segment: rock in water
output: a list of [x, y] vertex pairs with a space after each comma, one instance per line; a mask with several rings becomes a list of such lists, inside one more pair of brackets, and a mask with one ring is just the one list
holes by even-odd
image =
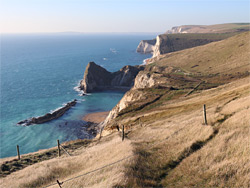
[[23, 125], [28, 126], [32, 124], [40, 124], [56, 119], [60, 117], [68, 110], [75, 105], [77, 100], [76, 99], [68, 103], [64, 106], [63, 107], [58, 109], [51, 113], [48, 113], [42, 116], [38, 117], [33, 117], [29, 119], [24, 120], [17, 123], [19, 125]]

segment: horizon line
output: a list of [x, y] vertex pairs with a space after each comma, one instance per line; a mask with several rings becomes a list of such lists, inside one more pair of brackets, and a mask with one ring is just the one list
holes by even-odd
[[56, 31], [52, 32], [0, 32], [0, 34], [148, 34], [153, 33], [151, 34], [160, 33], [164, 33], [167, 31], [161, 31], [149, 32], [145, 32], [141, 31], [140, 33], [140, 31], [128, 32], [124, 31], [126, 32], [117, 31], [119, 32], [87, 32], [71, 31]]

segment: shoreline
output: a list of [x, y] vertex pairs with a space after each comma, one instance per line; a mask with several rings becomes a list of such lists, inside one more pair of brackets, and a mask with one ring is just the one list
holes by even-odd
[[83, 120], [89, 123], [98, 124], [104, 121], [108, 115], [110, 111], [105, 111], [103, 112], [99, 112], [89, 113], [82, 117], [82, 121]]

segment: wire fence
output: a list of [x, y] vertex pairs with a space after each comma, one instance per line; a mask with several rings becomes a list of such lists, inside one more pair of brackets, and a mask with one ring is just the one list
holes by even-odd
[[[43, 188], [51, 187], [52, 186], [57, 185], [61, 188], [62, 188], [61, 186], [62, 184], [67, 182], [87, 175], [103, 169], [119, 163], [128, 159], [135, 156], [137, 154], [134, 154], [130, 155], [126, 157], [121, 159], [114, 162], [93, 170], [80, 175], [67, 179], [61, 182], [58, 179], [56, 183], [51, 184], [44, 187]], [[149, 149], [151, 149], [157, 145], [161, 144], [162, 142], [167, 141], [165, 140], [169, 138], [168, 137], [164, 139], [159, 141], [156, 143], [150, 146]], [[124, 139], [124, 127], [123, 125], [122, 134], [122, 142]], [[179, 129], [181, 130], [177, 130], [180, 131], [184, 128]], [[61, 144], [60, 146], [62, 147]]]
[[[137, 154], [134, 154], [130, 155], [114, 162], [101, 167], [97, 168], [93, 170], [77, 176], [67, 179], [62, 182], [61, 182], [58, 180], [57, 179], [56, 183], [51, 184], [44, 187], [43, 188], [51, 187], [52, 186], [57, 185], [61, 188], [62, 188], [61, 186], [62, 184], [73, 180], [87, 175], [103, 169], [119, 163], [132, 157], [136, 155]], [[59, 142], [59, 140], [57, 140], [58, 144], [58, 154], [60, 158], [60, 148], [62, 148], [66, 154], [70, 157], [71, 156], [67, 151]], [[162, 144], [160, 143], [167, 141], [165, 140], [169, 138], [169, 135], [168, 137], [162, 140], [161, 140], [154, 144], [149, 147], [149, 149], [150, 149], [157, 145]], [[125, 136], [124, 125], [122, 125], [122, 133], [121, 138], [122, 136], [122, 141], [124, 140]], [[176, 134], [183, 129], [183, 127], [173, 133], [172, 135]], [[139, 120], [139, 125], [142, 127], [147, 126], [145, 125], [143, 126], [140, 119]], [[17, 146], [18, 154], [19, 159], [20, 159], [19, 148], [18, 144]], [[137, 128], [134, 128], [130, 127], [130, 132]], [[204, 106], [204, 113], [206, 113], [206, 109]], [[206, 121], [206, 116], [205, 118], [205, 123]], [[101, 137], [101, 132], [100, 134], [100, 139]], [[118, 130], [119, 132], [119, 129]]]
[[106, 165], [101, 167], [85, 173], [71, 178], [67, 179], [62, 182], [59, 182], [57, 179], [57, 183], [54, 183], [44, 187], [42, 188], [52, 187], [50, 186], [59, 185], [61, 187], [62, 184], [69, 181], [76, 179], [81, 177], [92, 173], [103, 169], [116, 164], [121, 162], [134, 156], [134, 154], [129, 156], [128, 156], [112, 163]]

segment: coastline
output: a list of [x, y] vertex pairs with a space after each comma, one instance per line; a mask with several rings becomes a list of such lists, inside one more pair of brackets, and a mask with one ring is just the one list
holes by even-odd
[[97, 112], [86, 114], [83, 118], [82, 116], [82, 120], [83, 120], [89, 123], [98, 124], [104, 121], [108, 115], [110, 111], [107, 111], [103, 112]]

